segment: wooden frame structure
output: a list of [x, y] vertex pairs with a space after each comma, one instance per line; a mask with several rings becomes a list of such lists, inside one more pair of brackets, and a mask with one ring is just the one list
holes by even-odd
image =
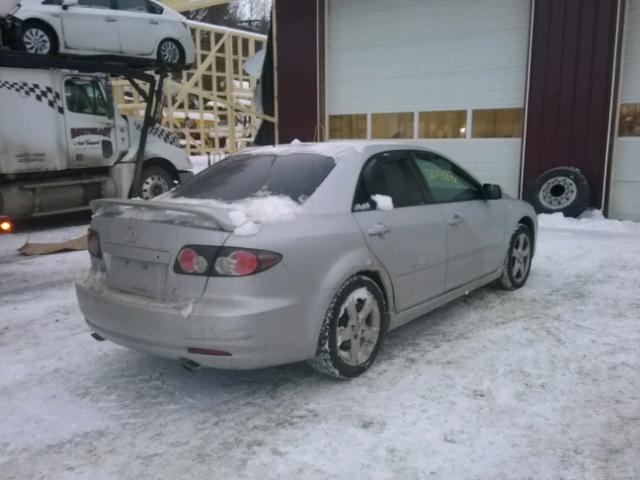
[[[196, 59], [193, 66], [176, 77], [167, 79], [163, 106], [162, 124], [175, 131], [181, 138], [182, 143], [188, 154], [193, 155], [215, 154], [223, 156], [241, 149], [252, 142], [262, 121], [277, 122], [275, 117], [266, 115], [257, 110], [253, 101], [258, 80], [245, 72], [243, 64], [266, 46], [267, 36], [249, 32], [196, 22], [188, 22], [196, 48]], [[125, 82], [114, 82], [114, 96], [122, 113], [139, 117], [144, 115], [145, 103], [138, 93]]]

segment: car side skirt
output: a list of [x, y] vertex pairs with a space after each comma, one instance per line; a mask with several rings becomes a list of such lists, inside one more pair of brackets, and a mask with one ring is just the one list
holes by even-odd
[[479, 278], [473, 281], [449, 291], [423, 303], [403, 311], [395, 314], [391, 318], [389, 330], [392, 330], [405, 324], [431, 311], [472, 291], [484, 286], [498, 279], [502, 274], [502, 267], [497, 271]]

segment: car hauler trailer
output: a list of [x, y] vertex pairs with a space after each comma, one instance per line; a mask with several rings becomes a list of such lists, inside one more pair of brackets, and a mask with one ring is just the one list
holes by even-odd
[[[180, 149], [177, 136], [154, 121], [161, 112], [164, 81], [170, 72], [166, 67], [151, 61], [110, 57], [71, 59], [0, 51], [0, 215], [14, 219], [77, 211], [88, 209], [90, 200], [108, 197], [134, 197], [151, 198], [166, 191], [189, 176], [192, 166], [186, 153]], [[147, 103], [143, 122], [120, 114], [113, 100], [109, 80], [113, 77], [125, 77]]]

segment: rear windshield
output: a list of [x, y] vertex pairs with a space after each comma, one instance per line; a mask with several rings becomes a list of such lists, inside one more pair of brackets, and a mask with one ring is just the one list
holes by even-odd
[[317, 188], [336, 165], [332, 158], [313, 154], [291, 154], [289, 155], [239, 155], [228, 158], [213, 165], [197, 175], [174, 191], [174, 197], [209, 199], [231, 202], [257, 195], [284, 195], [302, 204]]

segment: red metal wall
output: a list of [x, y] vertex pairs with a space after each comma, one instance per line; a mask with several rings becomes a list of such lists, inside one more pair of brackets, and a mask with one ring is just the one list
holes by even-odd
[[618, 0], [535, 0], [534, 18], [524, 171], [524, 196], [528, 199], [536, 177], [548, 169], [559, 166], [575, 166], [583, 171], [592, 189], [591, 205], [600, 208], [603, 194], [602, 188], [607, 152], [607, 141], [609, 137], [609, 121], [618, 7]]
[[318, 117], [318, 80], [317, 24], [317, 0], [275, 0], [276, 18], [277, 85], [279, 128], [279, 143], [288, 143], [297, 138], [302, 141], [313, 141]]

